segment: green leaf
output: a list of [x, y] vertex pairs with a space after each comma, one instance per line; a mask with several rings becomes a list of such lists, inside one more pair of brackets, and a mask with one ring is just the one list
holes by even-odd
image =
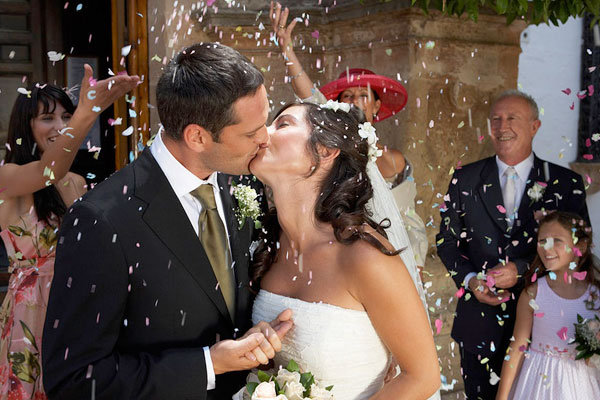
[[25, 323], [21, 320], [20, 319], [20, 323], [21, 325], [26, 338], [30, 341], [34, 348], [39, 352], [39, 350], [37, 346], [35, 338], [33, 334]]
[[508, 6], [508, 0], [497, 0], [496, 3], [496, 9], [499, 14], [504, 14], [507, 12]]
[[254, 392], [256, 388], [259, 384], [260, 383], [254, 382], [250, 382], [246, 384], [246, 389], [250, 395], [251, 397]]
[[311, 386], [314, 381], [314, 377], [311, 372], [307, 372], [301, 374], [300, 382], [306, 390], [309, 390]]
[[517, 15], [517, 13], [511, 11], [507, 13], [507, 25], [509, 25], [516, 19]]
[[518, 0], [519, 2], [520, 9], [519, 11], [524, 14], [527, 12], [529, 5], [527, 0]]
[[333, 389], [334, 385], [332, 385], [325, 388], [325, 389], [329, 391], [331, 391]]
[[258, 370], [258, 377], [261, 383], [262, 382], [268, 382], [271, 380], [272, 376], [261, 370]]
[[579, 324], [580, 324], [584, 322], [584, 318], [579, 314], [577, 314], [577, 320]]
[[[24, 353], [20, 352], [18, 352], [8, 354], [8, 358], [12, 363], [12, 372], [20, 379], [25, 382], [31, 383], [35, 383], [35, 380], [31, 366], [28, 364], [29, 356]], [[25, 350], [26, 354], [28, 351], [26, 348]]]
[[297, 363], [292, 359], [290, 359], [286, 368], [289, 372], [299, 372], [300, 370], [300, 369]]
[[32, 236], [31, 232], [27, 231], [23, 228], [19, 226], [9, 225], [11, 226], [8, 226], [9, 231], [15, 235], [20, 237], [25, 236]]

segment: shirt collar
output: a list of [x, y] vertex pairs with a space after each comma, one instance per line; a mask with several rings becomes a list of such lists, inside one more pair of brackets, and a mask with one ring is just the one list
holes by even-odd
[[152, 154], [169, 182], [178, 198], [189, 193], [201, 185], [206, 184], [211, 184], [215, 187], [218, 187], [217, 180], [217, 172], [213, 172], [206, 180], [200, 179], [179, 162], [170, 152], [162, 140], [161, 133], [158, 133], [154, 139], [150, 149]]
[[[513, 166], [517, 173], [518, 177], [524, 181], [526, 181], [529, 175], [530, 171], [533, 166], [534, 162], [534, 155], [532, 151], [529, 156], [525, 159], [519, 163]], [[501, 178], [505, 172], [510, 166], [499, 159], [500, 158], [496, 155], [495, 159], [498, 167], [499, 175]]]

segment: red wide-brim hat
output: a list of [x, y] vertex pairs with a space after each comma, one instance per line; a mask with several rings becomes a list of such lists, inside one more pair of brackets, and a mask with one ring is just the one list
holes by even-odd
[[339, 95], [346, 89], [353, 87], [369, 87], [377, 93], [381, 102], [381, 106], [374, 122], [383, 120], [393, 115], [403, 109], [407, 102], [407, 92], [403, 85], [395, 80], [381, 75], [377, 75], [373, 72], [366, 69], [354, 68], [343, 72], [338, 79], [323, 86], [320, 90], [327, 99], [337, 100]]

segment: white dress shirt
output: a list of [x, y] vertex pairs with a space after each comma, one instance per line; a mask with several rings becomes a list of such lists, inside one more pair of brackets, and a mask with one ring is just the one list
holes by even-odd
[[[513, 166], [516, 172], [515, 181], [515, 207], [518, 211], [523, 196], [529, 175], [534, 163], [534, 155], [532, 151], [529, 156], [519, 163]], [[496, 155], [496, 163], [497, 163], [499, 179], [502, 191], [504, 194], [507, 178], [504, 173], [510, 166], [502, 161]], [[471, 278], [477, 275], [474, 271], [465, 276], [463, 283], [463, 286], [468, 289], [468, 284]], [[517, 219], [518, 215], [514, 217]]]
[[[212, 184], [218, 213], [223, 223], [228, 238], [229, 236], [219, 189], [217, 179], [217, 172], [212, 173], [206, 180], [200, 179], [180, 163], [169, 151], [162, 140], [160, 132], [156, 136], [150, 148], [151, 153], [162, 170], [180, 202], [192, 226], [198, 235], [199, 229], [198, 222], [200, 214], [202, 210], [202, 206], [199, 200], [190, 193], [202, 184]], [[216, 388], [216, 378], [210, 354], [209, 346], [203, 348], [204, 352], [207, 374], [207, 391]], [[229, 240], [228, 247], [230, 247]]]

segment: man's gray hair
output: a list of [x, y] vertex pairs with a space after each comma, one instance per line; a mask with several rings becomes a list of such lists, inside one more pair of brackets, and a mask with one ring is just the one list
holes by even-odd
[[506, 98], [516, 97], [525, 100], [529, 104], [534, 121], [539, 119], [539, 109], [537, 104], [533, 97], [521, 91], [515, 89], [511, 89], [503, 92], [498, 96], [495, 99], [492, 103], [492, 109], [500, 101]]

